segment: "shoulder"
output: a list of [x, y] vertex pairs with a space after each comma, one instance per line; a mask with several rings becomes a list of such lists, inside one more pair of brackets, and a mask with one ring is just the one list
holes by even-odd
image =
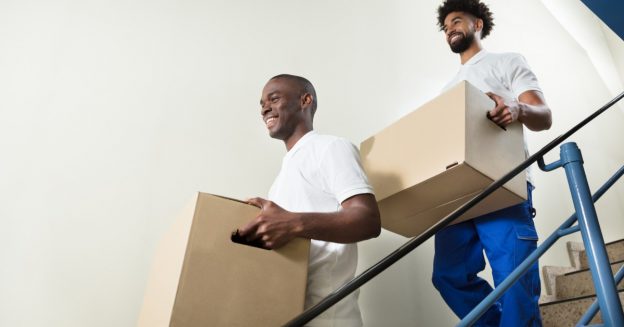
[[528, 74], [532, 74], [532, 71], [524, 56], [522, 54], [511, 52], [501, 53], [493, 54], [491, 64], [497, 71], [511, 79]]
[[346, 138], [332, 135], [316, 134], [310, 143], [313, 151], [318, 160], [323, 161], [327, 159], [333, 160], [342, 157], [350, 157], [357, 156], [359, 152], [356, 146]]
[[518, 53], [510, 52], [505, 52], [507, 53], [502, 53], [500, 54], [500, 58], [499, 60], [506, 65], [512, 66], [520, 66], [529, 68], [526, 59], [522, 54]]
[[313, 142], [320, 145], [325, 144], [331, 143], [338, 139], [340, 139], [340, 137], [332, 135], [325, 134], [321, 134], [316, 132], [313, 136]]
[[346, 138], [332, 135], [316, 134], [314, 141], [315, 147], [316, 147], [323, 152], [330, 150], [345, 150], [349, 149], [350, 150], [355, 148], [352, 142], [347, 139]]
[[518, 53], [512, 52], [508, 52], [494, 53], [488, 52], [486, 56], [488, 59], [490, 61], [498, 63], [507, 63], [521, 61], [525, 61], [525, 60], [524, 56]]

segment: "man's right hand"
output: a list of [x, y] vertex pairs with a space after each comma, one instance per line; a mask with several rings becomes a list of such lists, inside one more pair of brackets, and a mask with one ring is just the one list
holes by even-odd
[[511, 101], [506, 104], [503, 98], [493, 93], [489, 92], [485, 93], [495, 102], [495, 107], [489, 111], [488, 118], [498, 125], [504, 128], [510, 124], [518, 120], [519, 115], [521, 110], [521, 107], [519, 103], [515, 101]]
[[296, 237], [298, 232], [302, 229], [296, 214], [288, 211], [282, 208], [274, 202], [258, 197], [246, 200], [250, 204], [259, 207], [261, 211], [256, 218], [243, 227], [239, 229], [239, 234], [249, 241], [260, 240], [267, 249], [276, 249], [283, 246]]

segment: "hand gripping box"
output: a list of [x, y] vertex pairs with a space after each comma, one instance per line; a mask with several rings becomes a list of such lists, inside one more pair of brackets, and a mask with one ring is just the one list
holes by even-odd
[[235, 243], [231, 241], [232, 232], [254, 218], [259, 212], [258, 208], [239, 201], [199, 192], [196, 199], [178, 218], [163, 239], [156, 254], [148, 281], [138, 326], [145, 327], [171, 326], [176, 327], [235, 326], [280, 326], [303, 311], [306, 284], [310, 240], [295, 239], [282, 248], [272, 251]]
[[[475, 87], [464, 81], [394, 123], [361, 143], [360, 150], [364, 168], [375, 191], [381, 213], [382, 226], [388, 230], [409, 237], [419, 235], [475, 196], [493, 182], [514, 168], [525, 159], [523, 129], [521, 123], [513, 123], [504, 130], [485, 117], [494, 104], [490, 98]], [[455, 223], [466, 220], [522, 202], [527, 198], [526, 175], [522, 172], [459, 218]]]

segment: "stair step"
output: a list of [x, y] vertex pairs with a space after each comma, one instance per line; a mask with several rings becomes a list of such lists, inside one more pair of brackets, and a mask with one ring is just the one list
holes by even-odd
[[[620, 240], [605, 244], [606, 248], [609, 259], [609, 262], [615, 262], [624, 260], [624, 240]], [[588, 268], [588, 261], [587, 255], [585, 250], [579, 252], [580, 268]]]
[[[565, 273], [556, 277], [555, 286], [556, 291], [555, 294], [557, 300], [567, 299], [577, 297], [591, 295], [595, 295], [593, 280], [589, 269], [583, 269], [581, 270]], [[624, 260], [611, 264], [611, 269], [614, 274], [624, 264]], [[624, 290], [624, 280], [619, 283], [618, 288]]]
[[[587, 255], [585, 251], [584, 246], [582, 242], [572, 242], [568, 241], [566, 244], [570, 262], [572, 267], [579, 269], [583, 269], [588, 268]], [[606, 244], [606, 248], [610, 262], [615, 262], [624, 260], [624, 239], [615, 241]]]
[[[555, 293], [556, 295], [556, 285], [557, 281], [556, 278], [565, 274], [573, 271], [577, 271], [577, 269], [572, 267], [548, 266], [542, 266], [542, 276], [544, 283], [546, 295], [556, 298]], [[545, 298], [543, 294], [540, 298], [540, 301], [550, 302], [544, 300]]]
[[569, 257], [570, 262], [572, 267], [576, 269], [581, 269], [580, 256], [580, 252], [584, 251], [584, 246], [582, 242], [575, 242], [567, 241], [566, 244], [567, 250]]
[[[575, 326], [587, 309], [593, 302], [595, 300], [595, 296], [587, 296], [583, 297], [546, 303], [540, 305], [543, 327], [562, 327]], [[593, 324], [603, 323], [599, 312], [590, 323]], [[619, 291], [620, 302], [624, 304], [624, 291]]]

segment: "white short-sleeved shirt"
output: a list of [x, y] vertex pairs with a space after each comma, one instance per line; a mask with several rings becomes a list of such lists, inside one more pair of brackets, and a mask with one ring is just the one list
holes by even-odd
[[444, 91], [449, 89], [460, 81], [466, 80], [483, 92], [491, 92], [500, 96], [506, 101], [510, 101], [517, 100], [520, 95], [526, 91], [533, 90], [541, 92], [537, 79], [522, 55], [515, 53], [490, 53], [485, 50], [481, 50], [460, 67], [459, 71], [451, 81], [444, 87]]
[[[514, 101], [518, 101], [518, 97], [524, 92], [533, 90], [541, 92], [537, 78], [528, 65], [525, 59], [522, 55], [515, 53], [490, 53], [483, 49], [461, 66], [458, 72], [452, 80], [444, 87], [443, 91], [448, 90], [460, 81], [467, 81], [485, 93], [491, 92], [502, 97], [505, 103]], [[528, 157], [528, 151], [525, 138], [524, 146], [525, 148], [525, 156]], [[531, 181], [530, 169], [527, 169], [527, 180]]]
[[[281, 169], [269, 192], [269, 199], [291, 212], [334, 212], [339, 210], [342, 202], [355, 195], [373, 193], [373, 189], [369, 184], [360, 162], [359, 153], [356, 147], [346, 139], [321, 134], [311, 131], [305, 135], [288, 151], [283, 160]], [[309, 308], [354, 277], [357, 264], [357, 244], [341, 244], [316, 240], [312, 240], [310, 254], [305, 307]], [[357, 301], [358, 293], [354, 292], [310, 322], [308, 326], [362, 326], [362, 320]]]

